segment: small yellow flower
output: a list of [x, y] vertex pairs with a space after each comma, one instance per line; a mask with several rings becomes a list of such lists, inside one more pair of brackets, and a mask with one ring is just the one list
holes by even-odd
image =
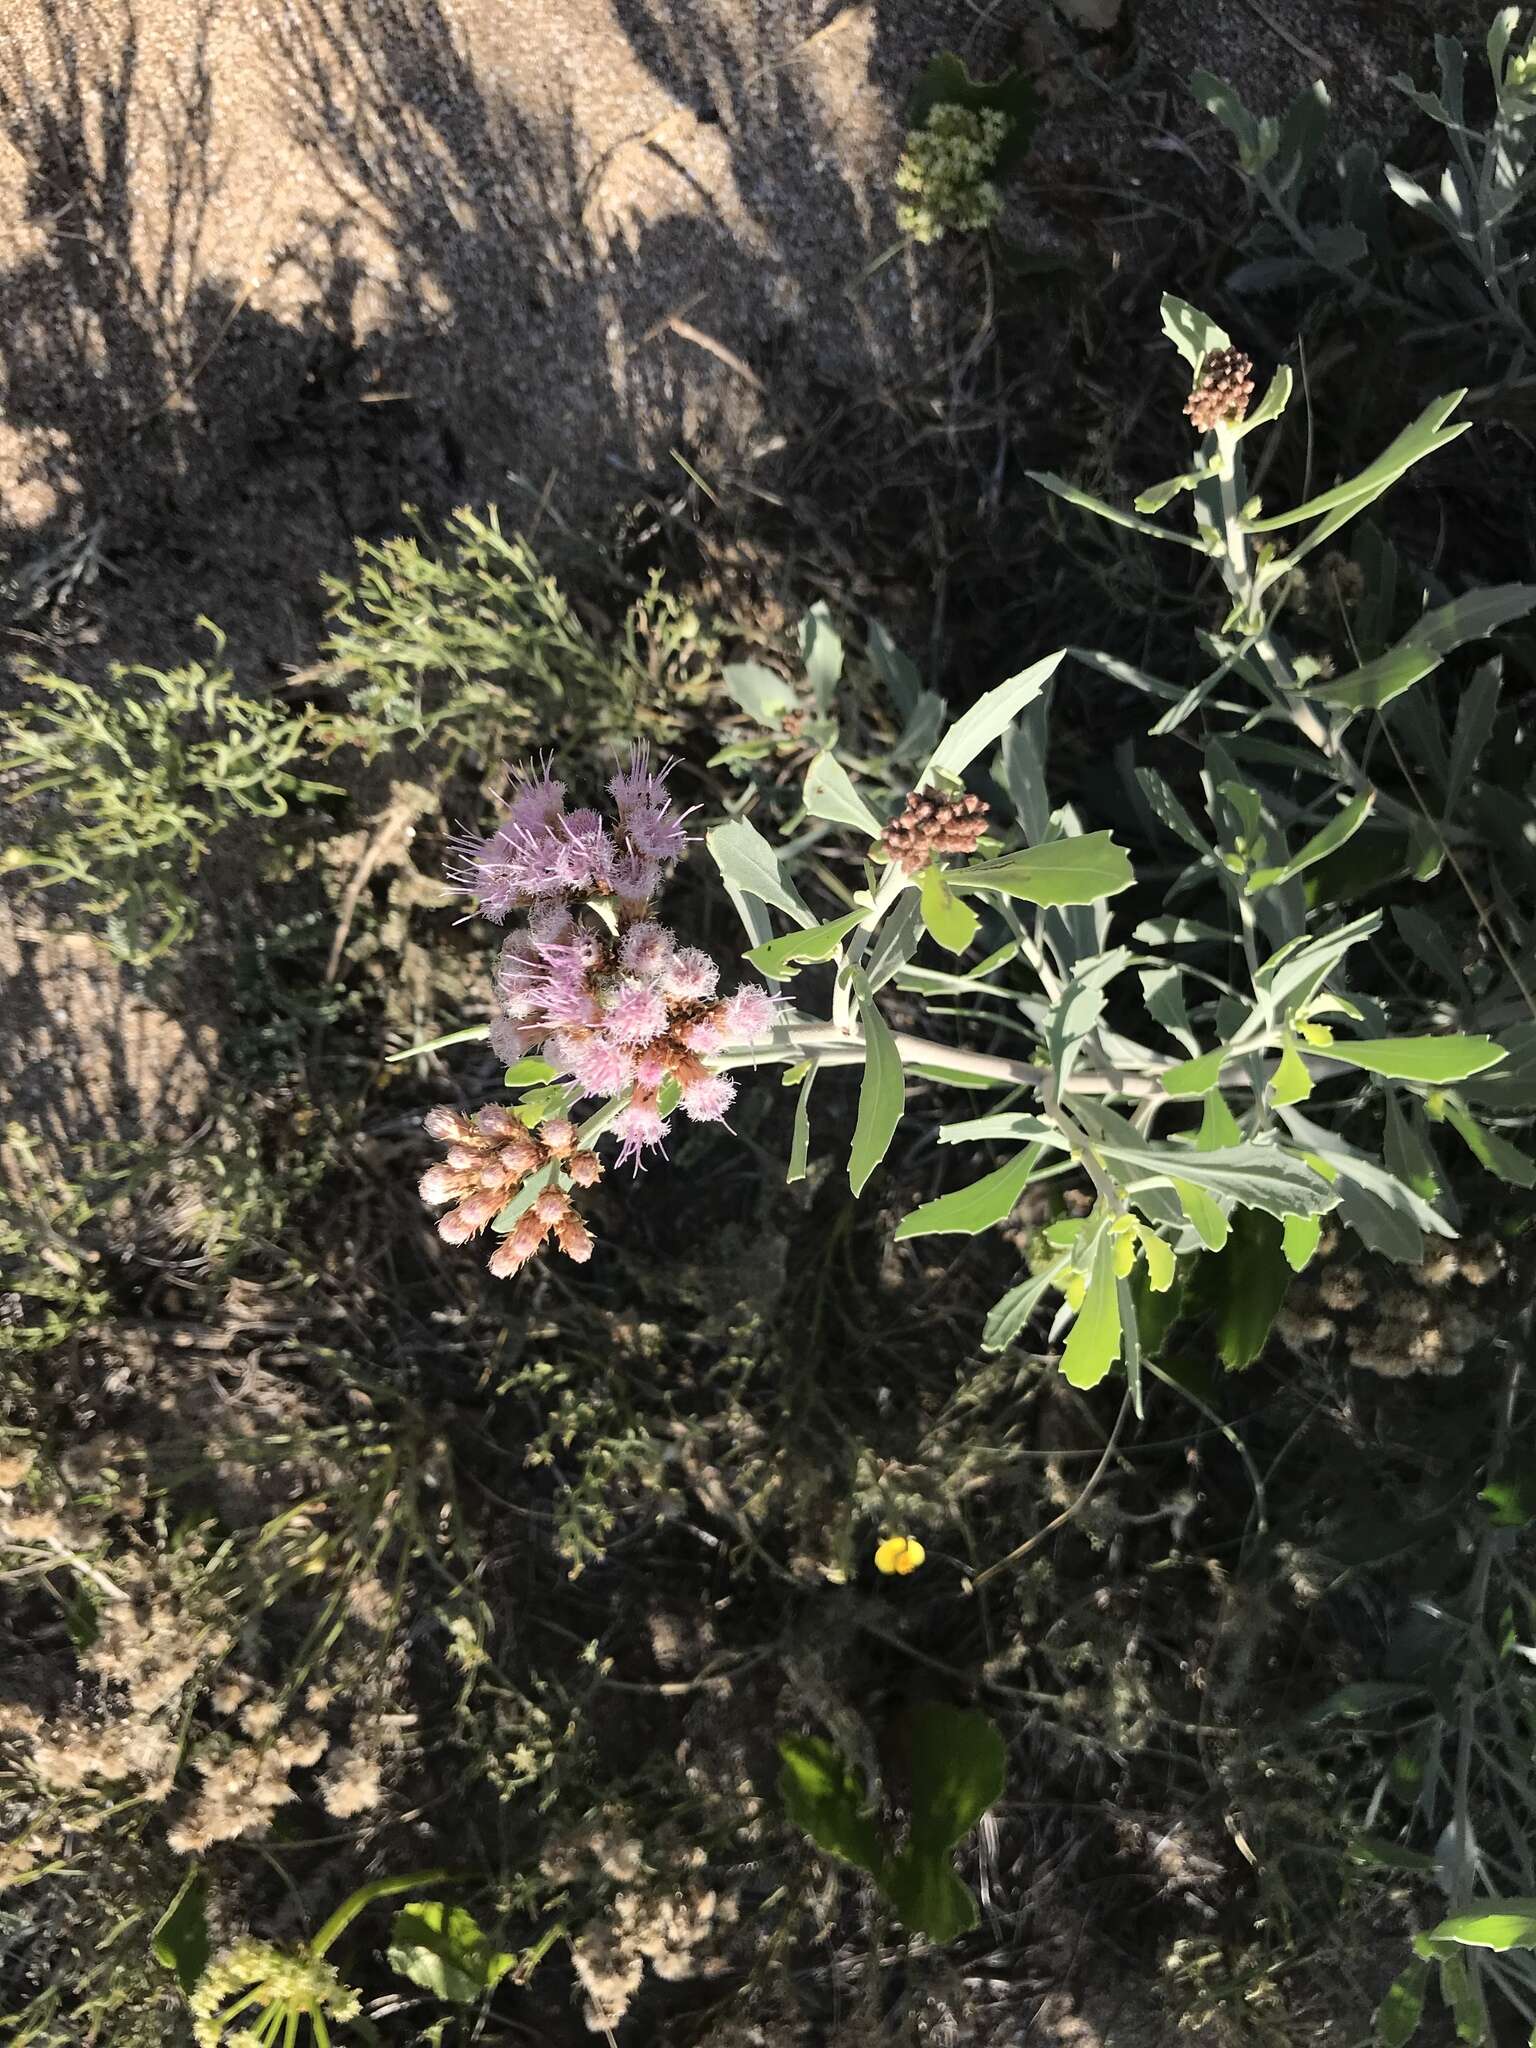
[[881, 1574], [905, 1576], [918, 1569], [925, 1561], [926, 1553], [923, 1544], [915, 1538], [899, 1535], [886, 1537], [877, 1547], [874, 1556], [875, 1567]]

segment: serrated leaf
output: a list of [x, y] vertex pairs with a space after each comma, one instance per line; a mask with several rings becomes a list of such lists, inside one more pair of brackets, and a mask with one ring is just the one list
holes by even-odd
[[1031, 1147], [966, 1187], [924, 1204], [901, 1220], [894, 1233], [897, 1241], [932, 1234], [974, 1235], [1006, 1220], [1017, 1204], [1039, 1161], [1039, 1147]]
[[1138, 767], [1135, 772], [1137, 782], [1155, 816], [1170, 830], [1194, 851], [1202, 855], [1210, 853], [1209, 843], [1201, 834], [1184, 806], [1160, 774], [1150, 768]]
[[879, 1871], [884, 1853], [875, 1818], [866, 1813], [863, 1780], [831, 1741], [815, 1736], [786, 1736], [778, 1744], [782, 1767], [777, 1788], [788, 1818], [824, 1852], [872, 1873]]
[[1335, 1191], [1313, 1168], [1271, 1143], [1253, 1140], [1228, 1148], [1205, 1152], [1178, 1145], [1149, 1142], [1136, 1146], [1117, 1138], [1098, 1141], [1096, 1150], [1120, 1171], [1128, 1190], [1147, 1180], [1199, 1187], [1214, 1196], [1282, 1218], [1291, 1213], [1307, 1215], [1325, 1213], [1336, 1205]]
[[1329, 1049], [1330, 1058], [1391, 1078], [1443, 1085], [1463, 1080], [1495, 1066], [1506, 1057], [1503, 1048], [1483, 1036], [1427, 1036], [1365, 1040], [1337, 1040]]
[[838, 918], [802, 931], [791, 932], [747, 951], [744, 958], [772, 980], [790, 979], [798, 965], [817, 963], [831, 958], [840, 944], [862, 921], [868, 913], [864, 910], [856, 910]]
[[883, 829], [880, 821], [834, 756], [822, 751], [810, 764], [804, 781], [803, 802], [809, 815], [850, 825], [875, 839], [881, 836]]
[[938, 944], [953, 955], [962, 955], [973, 942], [979, 927], [978, 915], [949, 888], [944, 871], [931, 863], [922, 872], [919, 883], [921, 916], [925, 928]]
[[387, 1956], [393, 1970], [439, 1998], [455, 2004], [474, 2004], [516, 1964], [516, 1955], [497, 1948], [466, 1910], [442, 1901], [432, 1900], [410, 1903], [394, 1916]]
[[1121, 1353], [1121, 1322], [1113, 1243], [1107, 1228], [1101, 1228], [1095, 1245], [1084, 1301], [1068, 1334], [1060, 1369], [1070, 1384], [1084, 1391], [1102, 1382]]
[[1127, 855], [1106, 830], [1046, 842], [997, 859], [947, 871], [948, 884], [957, 893], [989, 891], [1048, 907], [1062, 907], [1094, 903], [1132, 886], [1135, 877]]
[[803, 901], [769, 842], [746, 819], [734, 819], [707, 832], [705, 842], [725, 882], [745, 895], [786, 912], [806, 929], [818, 922]]
[[895, 1039], [878, 1008], [866, 977], [857, 971], [851, 976], [859, 1009], [866, 1051], [848, 1171], [852, 1192], [858, 1196], [888, 1151], [901, 1116], [904, 1100], [904, 1075]]
[[1064, 657], [1065, 650], [1056, 651], [985, 694], [947, 729], [918, 780], [919, 788], [943, 775], [961, 781], [967, 768], [986, 749], [998, 741], [1017, 715], [1040, 694]]
[[1148, 1285], [1154, 1293], [1165, 1294], [1173, 1287], [1177, 1274], [1177, 1261], [1173, 1250], [1154, 1229], [1143, 1230], [1140, 1240], [1141, 1252], [1146, 1264]]
[[765, 726], [777, 729], [785, 712], [793, 708], [795, 699], [793, 687], [775, 672], [757, 661], [724, 664], [721, 674], [727, 692], [743, 711]]

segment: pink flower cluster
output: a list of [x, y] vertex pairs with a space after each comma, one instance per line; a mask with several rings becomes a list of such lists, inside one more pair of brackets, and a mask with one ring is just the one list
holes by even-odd
[[566, 789], [545, 766], [516, 776], [502, 823], [488, 838], [458, 841], [450, 879], [495, 923], [524, 912], [503, 943], [495, 978], [499, 1015], [490, 1032], [493, 1049], [510, 1063], [534, 1051], [548, 1059], [568, 1088], [568, 1101], [623, 1098], [609, 1129], [619, 1139], [621, 1164], [663, 1146], [669, 1130], [663, 1089], [694, 1122], [721, 1122], [735, 1099], [735, 1081], [707, 1064], [713, 1055], [760, 1042], [774, 1027], [778, 1003], [765, 989], [749, 984], [722, 998], [715, 964], [704, 951], [684, 945], [649, 913], [653, 898], [685, 847], [684, 817], [666, 793], [666, 768], [653, 769], [643, 748], [608, 781], [612, 815], [566, 808]]
[[566, 788], [546, 766], [516, 775], [506, 814], [495, 832], [482, 841], [469, 836], [456, 841], [449, 881], [476, 901], [481, 914], [500, 924], [516, 908], [602, 897], [641, 910], [685, 848], [684, 817], [672, 804], [665, 789], [666, 767], [652, 770], [645, 748], [634, 747], [629, 762], [608, 781], [615, 815], [610, 823], [592, 809], [566, 810]]

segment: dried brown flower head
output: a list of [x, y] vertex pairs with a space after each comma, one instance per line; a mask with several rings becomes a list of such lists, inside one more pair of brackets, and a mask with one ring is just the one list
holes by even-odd
[[935, 854], [972, 854], [987, 828], [989, 808], [985, 801], [970, 793], [949, 802], [918, 791], [909, 795], [903, 813], [886, 825], [882, 840], [890, 859], [909, 873], [917, 873]]
[[1209, 432], [1221, 423], [1235, 424], [1245, 417], [1255, 386], [1251, 358], [1241, 350], [1228, 348], [1211, 351], [1205, 358], [1199, 378], [1184, 407], [1185, 412], [1199, 432]]

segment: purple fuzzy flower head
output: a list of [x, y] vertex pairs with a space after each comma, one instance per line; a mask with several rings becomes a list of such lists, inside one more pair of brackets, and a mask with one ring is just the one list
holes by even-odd
[[728, 1075], [709, 1074], [684, 1086], [681, 1092], [681, 1108], [690, 1119], [697, 1122], [718, 1122], [723, 1120], [736, 1095], [736, 1084]]
[[668, 1020], [666, 1000], [657, 988], [637, 981], [625, 981], [618, 987], [607, 1007], [604, 1023], [606, 1035], [619, 1044], [632, 1046], [646, 1043], [664, 1033]]
[[631, 1163], [635, 1171], [641, 1170], [643, 1152], [650, 1150], [663, 1150], [669, 1126], [653, 1098], [638, 1095], [617, 1115], [612, 1128], [620, 1140], [619, 1164]]
[[730, 1042], [752, 1045], [769, 1035], [774, 1027], [779, 1009], [779, 1001], [759, 986], [747, 983], [721, 1006], [721, 1021]]
[[663, 985], [668, 995], [680, 1000], [707, 1001], [714, 995], [718, 982], [718, 970], [714, 962], [699, 948], [689, 947], [677, 950], [663, 973]]

